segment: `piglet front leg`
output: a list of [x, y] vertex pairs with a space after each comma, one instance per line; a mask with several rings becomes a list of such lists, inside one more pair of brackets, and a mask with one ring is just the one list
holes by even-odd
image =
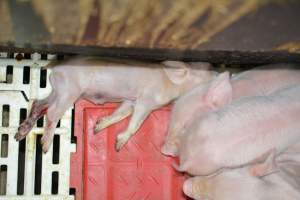
[[127, 142], [138, 130], [143, 122], [150, 113], [155, 109], [157, 105], [144, 103], [148, 101], [140, 101], [138, 100], [134, 108], [133, 114], [130, 120], [127, 130], [117, 136], [117, 139], [115, 147], [116, 151], [120, 151], [120, 150]]
[[56, 127], [59, 120], [67, 110], [69, 108], [70, 108], [80, 95], [78, 92], [74, 91], [69, 91], [69, 93], [64, 93], [63, 91], [58, 93], [55, 99], [51, 103], [48, 109], [47, 116], [47, 123], [43, 137], [41, 139], [42, 148], [44, 153], [46, 153], [49, 149], [52, 143]]
[[96, 123], [95, 132], [96, 133], [122, 120], [132, 114], [133, 110], [133, 103], [130, 101], [124, 101], [113, 113], [112, 115], [104, 117], [101, 119]]

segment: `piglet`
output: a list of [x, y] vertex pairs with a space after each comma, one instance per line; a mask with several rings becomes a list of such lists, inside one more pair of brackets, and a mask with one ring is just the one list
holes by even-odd
[[[180, 166], [178, 170], [187, 172], [193, 175], [210, 175], [219, 172], [223, 169], [231, 169], [249, 165], [253, 165], [248, 172], [254, 176], [262, 176], [276, 171], [276, 166], [275, 159], [277, 155], [285, 151], [288, 147], [297, 143], [300, 139], [300, 124], [298, 120], [300, 116], [300, 85], [295, 85], [276, 92], [268, 96], [261, 96], [247, 97], [236, 100], [226, 107], [215, 112], [213, 112], [204, 117], [197, 118], [186, 130], [187, 133], [181, 138], [181, 142], [179, 150]], [[226, 99], [230, 99], [232, 95], [231, 90], [223, 90], [218, 92]], [[230, 87], [230, 81], [221, 83], [226, 84]]]
[[183, 188], [184, 193], [191, 198], [198, 200], [210, 199], [213, 200], [232, 200], [230, 199], [248, 200], [257, 199], [262, 200], [277, 199], [281, 200], [300, 199], [300, 156], [299, 157], [300, 150], [300, 146], [298, 142], [297, 144], [290, 146], [285, 152], [280, 154], [276, 159], [278, 166], [278, 172], [259, 178], [250, 175], [248, 167], [240, 168], [234, 170], [226, 171], [216, 176], [208, 177], [201, 177], [199, 176], [187, 179], [184, 183]]
[[222, 173], [217, 176], [209, 177], [210, 178], [197, 176], [186, 180], [183, 186], [183, 190], [186, 195], [196, 200], [296, 200], [300, 199], [300, 191], [299, 176], [293, 176], [293, 172], [299, 172], [300, 168], [300, 165], [288, 164], [280, 165], [280, 171], [261, 178], [254, 177], [249, 174], [247, 167], [229, 171]]
[[127, 130], [117, 136], [116, 149], [119, 151], [124, 144], [134, 135], [150, 112], [162, 106], [167, 104], [181, 95], [198, 85], [208, 81], [214, 76], [213, 72], [207, 70], [211, 65], [207, 63], [198, 63], [198, 69], [191, 69], [187, 63], [172, 61], [167, 61], [160, 63], [146, 63], [137, 61], [109, 59], [90, 57], [75, 57], [59, 63], [50, 63], [50, 66], [55, 66], [52, 70], [50, 77], [50, 81], [52, 88], [52, 92], [47, 98], [33, 101], [31, 112], [28, 117], [20, 126], [15, 136], [17, 141], [23, 139], [30, 131], [38, 119], [46, 114], [47, 123], [44, 134], [41, 140], [43, 151], [47, 152], [52, 142], [56, 125], [66, 110], [74, 104], [78, 99], [85, 99], [97, 104], [102, 104], [106, 102], [122, 102], [119, 108], [111, 115], [98, 120], [95, 130], [97, 132], [131, 115], [132, 115]]
[[[246, 71], [236, 75], [230, 80], [231, 86], [221, 83], [229, 80], [229, 73], [227, 72], [221, 74], [211, 81], [209, 83], [200, 85], [195, 88], [176, 100], [172, 109], [171, 117], [165, 142], [161, 150], [163, 154], [171, 156], [177, 156], [181, 134], [184, 133], [184, 127], [187, 127], [195, 118], [203, 116], [227, 105], [230, 101], [249, 96], [265, 96], [293, 84], [300, 84], [300, 70], [293, 69], [295, 66], [291, 64], [273, 64]], [[230, 99], [221, 99], [225, 97], [221, 95], [219, 91], [232, 91], [232, 95]]]

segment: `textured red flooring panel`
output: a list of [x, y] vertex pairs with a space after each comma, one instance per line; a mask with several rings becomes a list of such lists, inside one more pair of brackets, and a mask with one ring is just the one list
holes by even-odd
[[166, 107], [153, 112], [146, 120], [135, 136], [133, 136], [120, 152], [116, 152], [114, 148], [116, 135], [126, 129], [129, 120], [125, 119], [120, 122], [105, 129], [95, 135], [93, 131], [97, 120], [112, 113], [118, 104], [106, 104], [102, 106], [97, 106], [85, 101], [79, 101], [75, 107], [75, 136], [77, 136], [77, 152], [72, 155], [71, 176], [71, 185], [76, 188], [76, 200], [182, 200], [189, 199], [182, 194], [182, 187], [183, 175], [174, 171], [171, 164], [176, 161], [172, 158], [163, 156], [160, 152], [160, 148], [163, 143], [167, 129], [169, 119], [170, 109]]

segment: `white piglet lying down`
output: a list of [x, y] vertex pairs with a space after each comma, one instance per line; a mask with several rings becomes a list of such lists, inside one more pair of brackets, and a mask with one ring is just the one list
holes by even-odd
[[234, 199], [243, 200], [287, 200], [296, 200], [300, 199], [300, 181], [299, 177], [300, 173], [300, 146], [298, 142], [296, 145], [291, 146], [283, 153], [276, 158], [276, 162], [278, 165], [278, 172], [270, 174], [261, 178], [253, 177], [249, 172], [248, 167], [240, 168], [223, 172], [216, 176], [208, 177], [201, 177], [197, 176], [186, 180], [183, 186], [183, 190], [186, 195], [196, 200], [230, 200]]
[[113, 114], [98, 121], [95, 132], [97, 132], [125, 118], [132, 114], [127, 130], [117, 136], [116, 150], [119, 150], [139, 128], [150, 112], [170, 102], [194, 87], [211, 79], [215, 73], [207, 70], [211, 65], [207, 63], [196, 63], [198, 69], [190, 68], [188, 64], [182, 62], [172, 61], [167, 61], [160, 63], [147, 63], [125, 60], [117, 60], [88, 57], [77, 57], [55, 64], [50, 77], [50, 81], [52, 88], [51, 94], [46, 99], [34, 101], [29, 116], [20, 126], [15, 136], [16, 140], [21, 140], [26, 136], [40, 117], [46, 114], [47, 124], [44, 135], [41, 140], [43, 147], [43, 151], [47, 152], [52, 142], [56, 126], [59, 120], [68, 108], [72, 106], [77, 99], [86, 99], [97, 104], [101, 104], [107, 102], [123, 102], [120, 106]]
[[300, 193], [298, 176], [293, 176], [294, 173], [300, 173], [300, 166], [294, 164], [286, 163], [280, 166], [280, 171], [261, 178], [254, 177], [249, 174], [247, 167], [234, 170], [227, 171], [216, 176], [210, 177], [194, 177], [186, 180], [183, 187], [184, 193], [188, 196], [196, 200], [300, 200]]
[[[229, 79], [229, 72], [222, 73], [213, 80], [206, 84], [200, 85], [187, 93], [176, 100], [172, 109], [171, 117], [167, 136], [164, 144], [161, 150], [164, 155], [177, 156], [179, 147], [180, 137], [184, 132], [184, 127], [187, 127], [195, 118], [207, 115], [209, 113], [217, 110], [228, 105], [233, 100], [248, 96], [265, 96], [293, 84], [300, 84], [300, 70], [293, 69], [294, 65], [286, 64], [273, 64], [240, 73], [235, 76], [230, 80]], [[232, 89], [232, 95], [230, 96], [222, 95], [229, 91], [229, 93]]]
[[[196, 119], [186, 130], [186, 134], [182, 137], [179, 152], [180, 163], [179, 170], [188, 172], [193, 175], [209, 175], [214, 174], [222, 169], [229, 169], [236, 168], [248, 165], [252, 165], [249, 171], [254, 176], [262, 176], [276, 171], [276, 164], [274, 160], [276, 156], [284, 151], [290, 146], [296, 144], [300, 139], [300, 125], [299, 121], [300, 115], [300, 85], [296, 85], [279, 91], [267, 96], [246, 97], [235, 101], [226, 107], [215, 112], [210, 113], [205, 117]], [[226, 95], [232, 95], [229, 90]]]

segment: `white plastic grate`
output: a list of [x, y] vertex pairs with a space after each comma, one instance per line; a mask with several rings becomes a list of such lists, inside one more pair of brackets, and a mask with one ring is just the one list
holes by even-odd
[[[11, 55], [4, 53], [0, 53], [0, 186], [0, 200], [40, 200], [44, 199], [51, 200], [73, 200], [75, 196], [69, 195], [70, 161], [70, 154], [75, 151], [75, 144], [71, 144], [71, 131], [72, 109], [68, 110], [60, 121], [60, 127], [56, 129], [55, 135], [59, 135], [59, 159], [53, 165], [53, 148], [51, 148], [47, 154], [40, 153], [37, 155], [37, 136], [43, 133], [43, 127], [34, 127], [26, 138], [24, 162], [24, 179], [20, 180], [23, 177], [17, 176], [21, 173], [18, 172], [19, 142], [15, 141], [14, 136], [20, 123], [20, 117], [21, 109], [27, 109], [27, 116], [29, 113], [31, 104], [34, 99], [39, 99], [43, 98], [49, 94], [51, 89], [48, 79], [51, 70], [47, 68], [46, 83], [46, 88], [44, 82], [41, 86], [43, 79], [41, 75], [46, 73], [40, 68], [44, 66], [52, 59], [56, 59], [56, 55], [48, 55], [46, 60], [42, 59], [41, 55], [36, 53], [32, 54], [19, 61], [15, 59], [17, 54]], [[58, 176], [54, 187], [52, 182], [53, 172]], [[41, 173], [37, 174], [36, 166], [38, 165]], [[37, 164], [39, 158], [41, 162]], [[19, 183], [23, 181], [24, 185]], [[27, 78], [22, 75], [28, 76], [30, 74]], [[41, 184], [36, 184], [37, 181]], [[43, 124], [45, 125], [45, 119]], [[57, 189], [52, 188], [57, 187]]]

